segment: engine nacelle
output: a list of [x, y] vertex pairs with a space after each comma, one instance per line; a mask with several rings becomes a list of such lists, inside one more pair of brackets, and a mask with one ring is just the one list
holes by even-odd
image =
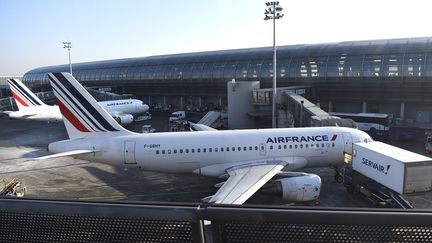
[[295, 201], [299, 202], [317, 200], [320, 194], [321, 184], [321, 178], [317, 175], [313, 174], [309, 174], [305, 176], [291, 177], [272, 181], [263, 186], [261, 190], [264, 194], [276, 195], [287, 201]]
[[133, 121], [133, 116], [129, 114], [125, 114], [127, 115], [118, 115], [117, 117], [117, 114], [114, 118], [119, 124], [123, 125], [127, 125], [132, 123]]

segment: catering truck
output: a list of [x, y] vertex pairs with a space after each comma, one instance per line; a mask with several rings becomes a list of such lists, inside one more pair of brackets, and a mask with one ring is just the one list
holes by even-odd
[[353, 152], [349, 160], [343, 171], [344, 184], [349, 192], [359, 192], [375, 203], [379, 206], [388, 207], [397, 207], [410, 208], [409, 203], [404, 200], [402, 195], [417, 192], [424, 192], [432, 190], [432, 159], [428, 157], [418, 154], [390, 145], [380, 142], [363, 143], [353, 144]]

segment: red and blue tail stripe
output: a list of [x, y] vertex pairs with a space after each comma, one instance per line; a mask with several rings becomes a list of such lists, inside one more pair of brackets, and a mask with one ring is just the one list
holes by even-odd
[[29, 90], [18, 80], [12, 79], [8, 79], [8, 83], [11, 89], [13, 96], [17, 102], [21, 104], [26, 107], [33, 106], [39, 106], [44, 104], [36, 97], [34, 97], [34, 94]]
[[[95, 132], [120, 131], [116, 128], [100, 113], [104, 112], [101, 107], [97, 105], [96, 107], [87, 100], [83, 95], [74, 85], [71, 81], [66, 78], [64, 74], [60, 73], [50, 73], [49, 77], [61, 111], [63, 116], [78, 130], [82, 132]], [[71, 75], [70, 78], [74, 79]], [[85, 91], [81, 86], [81, 88]]]

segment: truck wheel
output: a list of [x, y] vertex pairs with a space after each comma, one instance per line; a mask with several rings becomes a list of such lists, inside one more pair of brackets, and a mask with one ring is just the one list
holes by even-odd
[[343, 183], [343, 177], [337, 174], [334, 176], [335, 181], [338, 183]]

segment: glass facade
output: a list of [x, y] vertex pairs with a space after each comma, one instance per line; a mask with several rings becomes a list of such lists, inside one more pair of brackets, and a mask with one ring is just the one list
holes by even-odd
[[[314, 85], [319, 89], [317, 95], [341, 95], [342, 89], [346, 91], [362, 88], [361, 92], [356, 92], [357, 98], [368, 97], [366, 86], [377, 88], [390, 87], [385, 85], [379, 86], [378, 83], [387, 81], [396, 82], [392, 87], [397, 88], [411, 80], [409, 87], [422, 89], [422, 82], [428, 82], [432, 75], [432, 38], [407, 38], [405, 39], [370, 41], [344, 42], [329, 44], [300, 45], [290, 46], [279, 46], [277, 50], [278, 65], [276, 74], [279, 82], [282, 86], [309, 84]], [[93, 86], [104, 86], [111, 85], [124, 86], [127, 92], [133, 93], [139, 96], [163, 94], [168, 95], [226, 95], [226, 83], [234, 78], [239, 81], [253, 81], [260, 80], [262, 88], [271, 87], [273, 73], [272, 48], [252, 48], [246, 49], [180, 54], [93, 62], [73, 64], [74, 76], [86, 85]], [[26, 73], [22, 79], [33, 88], [43, 90], [50, 90], [46, 73], [51, 72], [68, 71], [68, 65], [59, 65], [34, 69]], [[374, 91], [376, 95], [385, 94], [388, 90]]]

